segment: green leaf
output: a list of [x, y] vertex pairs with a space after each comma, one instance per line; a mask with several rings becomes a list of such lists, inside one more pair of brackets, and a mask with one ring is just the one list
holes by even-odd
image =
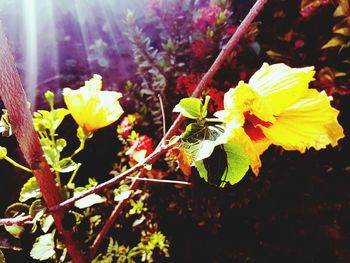
[[30, 216], [32, 217], [34, 221], [40, 220], [40, 219], [44, 214], [46, 210], [46, 209], [45, 205], [44, 207], [41, 200], [35, 200], [31, 205], [29, 211]]
[[[106, 201], [106, 198], [100, 196], [96, 194], [91, 194], [87, 196], [77, 201], [76, 201], [74, 205], [78, 208], [83, 209], [91, 206], [97, 204], [102, 203]], [[75, 196], [81, 193], [82, 192], [75, 192], [74, 195]]]
[[48, 162], [50, 166], [55, 167], [56, 167], [58, 162], [59, 162], [60, 155], [58, 151], [50, 146], [42, 146], [42, 148], [44, 152], [45, 157]]
[[215, 147], [226, 142], [226, 138], [225, 129], [221, 126], [217, 125], [213, 126], [201, 125], [196, 123], [192, 123], [187, 126], [185, 132], [182, 137], [182, 143], [185, 150], [187, 154], [189, 154], [194, 161], [199, 161], [209, 157], [213, 152]]
[[13, 236], [16, 238], [20, 238], [21, 233], [25, 230], [24, 227], [16, 224], [12, 224], [14, 225], [6, 225], [4, 226], [7, 232], [8, 232]]
[[46, 260], [50, 258], [55, 255], [54, 245], [54, 235], [51, 233], [43, 235], [42, 235], [37, 238], [30, 253], [30, 256], [35, 259], [41, 261]]
[[342, 35], [345, 36], [350, 36], [350, 28], [346, 27], [342, 27], [337, 29], [333, 32], [336, 34]]
[[53, 225], [54, 221], [53, 217], [51, 215], [47, 215], [49, 216], [46, 216], [40, 220], [40, 224], [41, 228], [44, 233], [47, 233], [51, 226]]
[[[14, 203], [7, 208], [4, 214], [6, 218], [13, 218], [20, 215], [24, 215], [28, 213], [29, 207], [28, 205], [20, 203]], [[7, 231], [13, 236], [16, 238], [19, 238], [21, 233], [24, 231], [24, 228], [25, 227], [14, 224], [15, 225], [8, 226], [4, 226]]]
[[338, 47], [342, 45], [343, 43], [343, 41], [337, 37], [334, 37], [328, 41], [325, 45], [321, 47], [321, 49], [325, 49], [329, 48]]
[[50, 106], [51, 107], [53, 108], [54, 102], [54, 93], [50, 91], [46, 91], [44, 94], [45, 99], [46, 99]]
[[182, 114], [185, 117], [192, 119], [196, 119], [202, 117], [206, 117], [204, 116], [203, 115], [203, 105], [200, 99], [194, 98], [183, 98], [185, 99], [181, 99], [179, 103], [174, 107], [173, 112], [177, 112]]
[[117, 202], [124, 200], [129, 198], [132, 192], [129, 187], [128, 185], [121, 185], [116, 189], [114, 191], [114, 200]]
[[58, 164], [58, 167], [55, 167], [55, 170], [62, 173], [66, 173], [74, 171], [77, 168], [78, 164], [74, 162], [71, 158], [65, 158], [61, 160], [60, 160]]
[[6, 210], [4, 214], [6, 218], [14, 217], [25, 214], [27, 214], [29, 210], [29, 206], [26, 204], [21, 203], [17, 202], [9, 206]]
[[42, 195], [39, 188], [37, 181], [35, 177], [31, 177], [23, 186], [21, 190], [19, 200], [20, 202], [24, 202], [32, 198], [40, 198]]
[[[195, 165], [200, 175], [204, 180], [213, 184], [217, 186], [224, 187], [227, 182], [233, 185], [241, 181], [244, 176], [249, 168], [249, 159], [247, 155], [240, 144], [230, 142], [223, 145], [223, 149], [226, 154], [226, 161], [221, 162], [217, 160], [217, 155], [209, 157], [209, 164], [206, 165], [204, 161], [195, 162]], [[216, 167], [220, 162], [222, 166], [223, 162], [226, 166], [226, 167]], [[218, 177], [218, 183], [212, 183], [216, 181], [211, 178], [213, 177]], [[219, 170], [221, 174], [209, 174], [214, 173]], [[213, 169], [208, 165], [212, 165], [214, 167]], [[225, 168], [221, 170], [220, 168]]]
[[59, 127], [66, 115], [68, 115], [70, 113], [67, 109], [63, 108], [58, 108], [60, 109], [56, 109], [51, 112], [53, 129], [55, 130]]
[[5, 256], [1, 250], [0, 251], [0, 263], [6, 263], [6, 261]]
[[66, 147], [67, 143], [65, 139], [61, 138], [59, 139], [57, 139], [56, 142], [56, 148], [59, 152], [63, 152], [61, 151]]

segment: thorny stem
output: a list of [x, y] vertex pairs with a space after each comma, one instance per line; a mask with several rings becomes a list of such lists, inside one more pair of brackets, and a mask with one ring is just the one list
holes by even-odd
[[[238, 42], [247, 31], [249, 26], [260, 12], [268, 0], [257, 0], [256, 2], [230, 39], [227, 44], [222, 50], [208, 71], [203, 77], [200, 82], [197, 86], [191, 97], [198, 98], [206, 87], [208, 83], [219, 69], [233, 49]], [[90, 250], [90, 259], [92, 259], [96, 253], [102, 241], [107, 233], [114, 223], [115, 219], [125, 206], [129, 199], [124, 199], [118, 203], [107, 220], [99, 234], [97, 236]], [[155, 154], [164, 146], [163, 142], [170, 139], [178, 130], [184, 119], [180, 113], [166, 134], [164, 140], [163, 139], [155, 150], [151, 155], [156, 155], [151, 161], [155, 161], [160, 154]], [[138, 186], [141, 180], [134, 180], [129, 188], [134, 191]], [[142, 178], [146, 175], [145, 170], [141, 170], [136, 177]], [[129, 173], [135, 172], [141, 169], [133, 167]], [[143, 163], [146, 164], [150, 161], [147, 157]], [[123, 175], [121, 173], [118, 177]], [[128, 175], [124, 175], [123, 178], [126, 176]]]
[[4, 159], [5, 160], [10, 163], [14, 166], [23, 170], [27, 172], [32, 173], [32, 172], [33, 171], [28, 168], [18, 163], [9, 157], [7, 156], [5, 156]]

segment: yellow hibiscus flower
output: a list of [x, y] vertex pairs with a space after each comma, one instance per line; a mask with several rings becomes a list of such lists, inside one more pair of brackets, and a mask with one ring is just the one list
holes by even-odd
[[83, 129], [86, 134], [89, 134], [116, 121], [123, 114], [123, 110], [117, 99], [123, 97], [121, 93], [113, 91], [101, 91], [102, 87], [102, 77], [95, 74], [90, 80], [85, 82], [85, 86], [75, 90], [68, 88], [63, 89], [64, 100], [72, 116], [79, 126]]
[[260, 155], [272, 144], [280, 146], [286, 150], [297, 150], [302, 153], [312, 147], [318, 150], [324, 148], [329, 144], [333, 146], [337, 145], [338, 140], [344, 137], [343, 130], [337, 120], [339, 111], [331, 107], [330, 102], [332, 98], [326, 95], [324, 91], [319, 92], [315, 89], [309, 89], [308, 85], [315, 73], [312, 67], [292, 68], [284, 64], [269, 65], [265, 62], [262, 67], [252, 76], [247, 84], [240, 80], [237, 87], [228, 91], [224, 97], [224, 104], [225, 110], [217, 112], [215, 115], [226, 123], [226, 127], [229, 132], [229, 139], [242, 144], [249, 157], [252, 170], [257, 176], [261, 166]]

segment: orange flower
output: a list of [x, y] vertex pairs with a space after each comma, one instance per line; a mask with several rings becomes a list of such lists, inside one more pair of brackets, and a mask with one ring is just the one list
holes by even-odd
[[93, 78], [85, 82], [85, 86], [75, 90], [66, 87], [63, 91], [64, 100], [70, 113], [77, 123], [87, 134], [91, 133], [112, 123], [119, 119], [123, 112], [123, 110], [118, 101], [118, 99], [122, 97], [121, 93], [113, 91], [101, 91], [102, 87], [102, 78], [98, 75], [94, 75]]
[[329, 144], [333, 146], [337, 145], [338, 140], [344, 137], [343, 130], [337, 120], [339, 111], [331, 107], [330, 102], [332, 98], [327, 96], [324, 91], [319, 92], [315, 89], [309, 89], [308, 84], [313, 78], [314, 72], [313, 67], [297, 68], [291, 68], [284, 64], [269, 65], [266, 63], [252, 76], [247, 84], [241, 81], [235, 89], [231, 89], [224, 95], [224, 104], [225, 110], [217, 112], [216, 116], [225, 122], [229, 135], [229, 140], [235, 141], [242, 144], [249, 157], [252, 170], [257, 175], [261, 166], [260, 156], [271, 144], [278, 145], [287, 150], [297, 150], [303, 153], [306, 149], [313, 148], [317, 150], [324, 148]]

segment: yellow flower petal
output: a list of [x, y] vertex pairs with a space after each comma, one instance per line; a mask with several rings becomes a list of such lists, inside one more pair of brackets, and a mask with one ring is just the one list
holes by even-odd
[[[312, 80], [315, 73], [312, 67], [296, 68], [292, 68], [284, 64], [275, 64], [270, 66], [265, 62], [262, 67], [251, 77], [248, 84], [256, 92], [263, 98], [264, 104], [269, 106], [273, 115], [279, 115], [284, 109], [293, 104], [299, 99], [304, 96], [308, 89], [308, 83]], [[266, 121], [272, 121], [272, 119], [268, 119], [260, 117], [260, 118]]]
[[258, 95], [253, 91], [251, 87], [246, 84], [241, 80], [236, 88], [231, 88], [229, 91], [225, 93], [224, 98], [224, 106], [225, 110], [218, 112], [214, 115], [226, 122], [236, 121], [237, 127], [243, 126], [245, 120], [244, 117], [244, 112], [249, 111], [252, 107], [252, 105], [256, 99]]
[[306, 94], [306, 96], [296, 103], [283, 111], [280, 115], [276, 117], [276, 122], [269, 127], [260, 126], [263, 132], [266, 136], [273, 144], [281, 146], [287, 150], [298, 150], [303, 153], [307, 149], [312, 147], [318, 150], [324, 148], [329, 144], [333, 146], [337, 145], [337, 141], [344, 137], [343, 129], [338, 123], [337, 118], [339, 111], [331, 107], [330, 102], [330, 98], [323, 92], [319, 93], [316, 89], [310, 89]]
[[88, 133], [94, 132], [96, 130], [106, 126], [116, 121], [121, 115], [124, 112], [117, 100], [122, 97], [122, 93], [111, 91], [101, 91], [102, 85], [101, 76], [94, 74], [93, 78], [85, 82], [85, 86], [81, 87], [80, 89], [74, 90], [67, 88], [63, 90], [64, 99], [68, 109], [78, 125], [84, 129]]

